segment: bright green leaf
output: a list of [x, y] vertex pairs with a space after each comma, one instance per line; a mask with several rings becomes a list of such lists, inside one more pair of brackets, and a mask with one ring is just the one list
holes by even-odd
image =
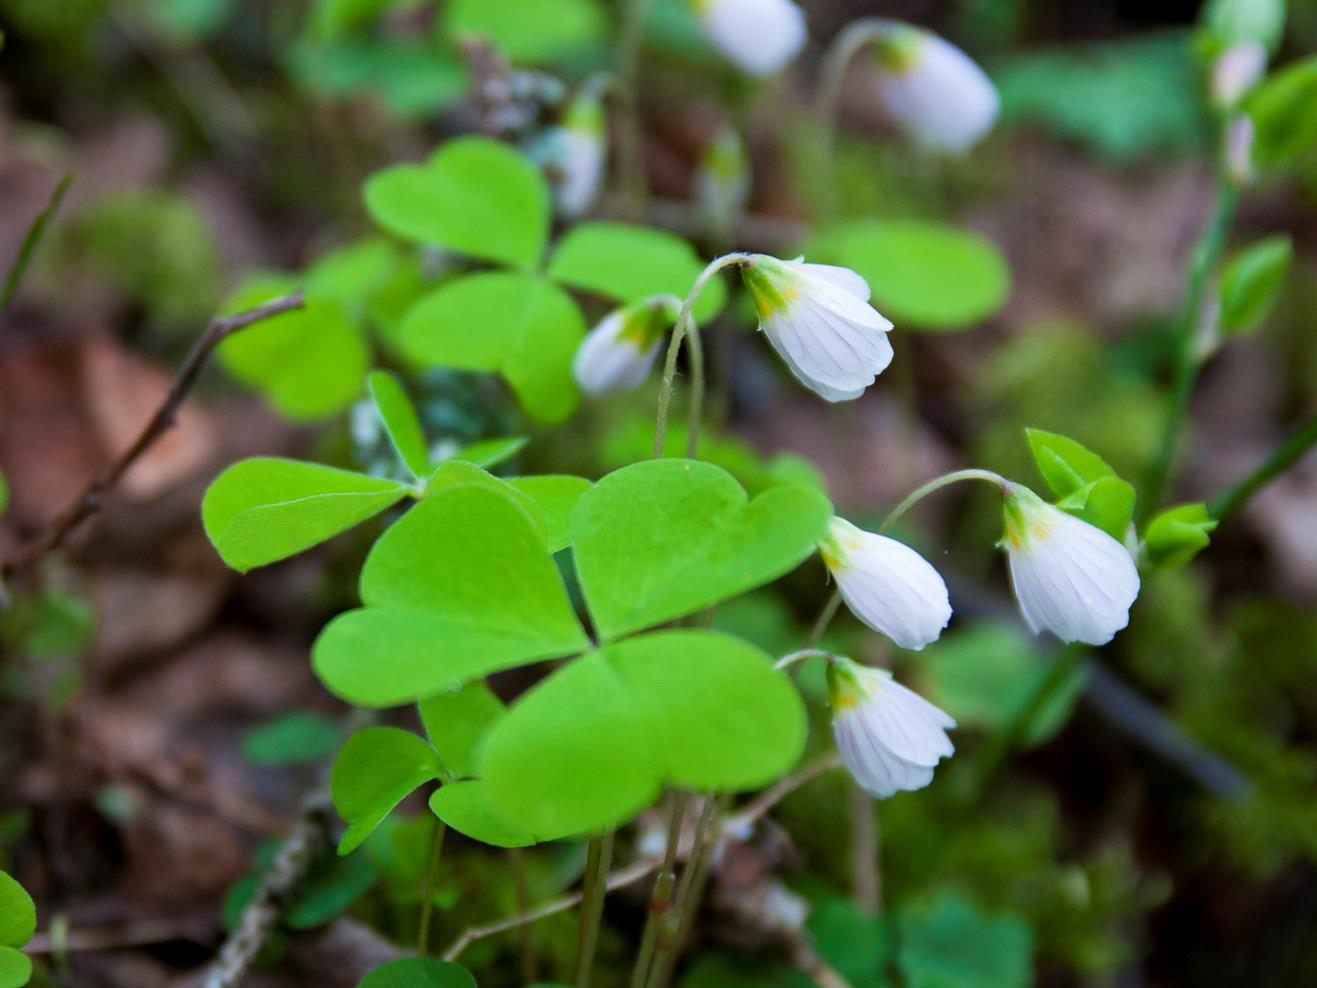
[[387, 963], [369, 972], [359, 983], [357, 988], [477, 988], [475, 980], [466, 969], [457, 964], [428, 958], [409, 957]]
[[32, 962], [26, 955], [16, 949], [6, 946], [0, 946], [0, 988], [21, 988], [30, 981], [32, 973]]
[[1183, 566], [1210, 544], [1210, 534], [1218, 525], [1203, 503], [1190, 503], [1168, 509], [1155, 516], [1149, 524], [1144, 539], [1144, 547], [1149, 561], [1158, 568], [1170, 570]]
[[438, 755], [423, 739], [407, 731], [391, 727], [368, 727], [353, 735], [344, 746], [333, 766], [330, 783], [331, 795], [336, 810], [349, 825], [339, 845], [339, 855], [346, 855], [359, 846], [400, 801], [425, 782], [441, 777], [444, 771]]
[[1025, 428], [1026, 438], [1038, 469], [1049, 486], [1058, 497], [1069, 495], [1091, 483], [1106, 477], [1116, 477], [1115, 471], [1101, 458], [1079, 443], [1062, 435], [1039, 429]]
[[892, 947], [884, 923], [853, 900], [837, 896], [831, 896], [813, 904], [805, 927], [820, 956], [852, 985], [878, 986], [887, 982], [881, 980], [881, 973], [891, 961]]
[[542, 63], [573, 54], [600, 42], [605, 36], [606, 21], [598, 0], [448, 0], [441, 23], [444, 34], [451, 42], [466, 36], [480, 37], [490, 42], [515, 63]]
[[480, 781], [462, 781], [448, 784], [432, 794], [429, 803], [432, 812], [449, 826], [468, 837], [493, 846], [509, 848], [524, 847], [537, 843], [538, 839], [532, 832], [510, 819], [490, 800], [485, 783]]
[[571, 544], [571, 514], [582, 495], [590, 489], [592, 483], [582, 478], [563, 475], [516, 477], [506, 481], [512, 488], [530, 496], [537, 504], [545, 519], [548, 545], [551, 552], [557, 552]]
[[620, 823], [654, 798], [665, 784], [703, 791], [738, 791], [763, 785], [787, 771], [801, 753], [805, 736], [804, 706], [790, 681], [774, 668], [768, 654], [737, 639], [712, 631], [681, 630], [656, 633], [610, 644], [563, 667], [526, 694], [491, 733], [486, 744], [483, 771], [492, 799], [506, 814], [535, 832], [564, 833], [591, 831]]
[[369, 176], [363, 191], [368, 212], [382, 227], [403, 238], [443, 247], [472, 257], [528, 269], [537, 265], [549, 234], [550, 204], [548, 188], [540, 172], [522, 153], [506, 145], [483, 137], [462, 137], [442, 145], [425, 165], [406, 164], [393, 166]]
[[491, 672], [544, 658], [572, 654], [588, 645], [540, 529], [512, 495], [494, 488], [468, 484], [440, 489], [413, 508], [375, 543], [361, 574], [363, 608], [339, 616], [324, 629], [314, 645], [313, 665], [330, 691], [356, 704], [378, 708], [428, 697]]
[[419, 713], [431, 743], [438, 753], [449, 775], [466, 778], [476, 774], [475, 750], [485, 735], [505, 714], [505, 705], [484, 683], [469, 683], [456, 691], [442, 693], [420, 700]]
[[530, 415], [543, 422], [554, 423], [564, 420], [575, 407], [578, 397], [571, 364], [587, 327], [574, 300], [557, 286], [529, 275], [488, 271], [451, 281], [420, 299], [409, 311], [402, 326], [402, 344], [407, 357], [424, 365], [502, 373]]
[[335, 536], [398, 502], [409, 493], [406, 485], [318, 464], [275, 458], [251, 458], [228, 467], [207, 489], [201, 508], [206, 533], [227, 564], [241, 572], [288, 557]]
[[1255, 124], [1254, 160], [1267, 167], [1285, 167], [1294, 165], [1301, 158], [1317, 148], [1317, 54], [1289, 63], [1263, 81], [1248, 97], [1246, 107]]
[[1057, 502], [1057, 506], [1102, 530], [1123, 543], [1133, 515], [1137, 495], [1133, 485], [1117, 477], [1103, 477], [1068, 495]]
[[909, 988], [1026, 988], [1033, 983], [1033, 933], [1026, 920], [1015, 913], [986, 914], [960, 893], [944, 889], [931, 899], [901, 911], [898, 916], [900, 950], [896, 959]]
[[[573, 288], [601, 295], [622, 303], [631, 303], [650, 296], [666, 294], [684, 299], [706, 265], [689, 243], [674, 234], [650, 228], [614, 222], [590, 222], [575, 226], [564, 236], [555, 249], [548, 271], [549, 276]], [[725, 285], [719, 280], [713, 280], [705, 288], [693, 312], [701, 323], [710, 320], [721, 310], [726, 298]]]
[[1276, 235], [1257, 242], [1243, 249], [1230, 260], [1222, 274], [1219, 288], [1221, 307], [1219, 326], [1222, 336], [1228, 337], [1248, 333], [1258, 329], [1274, 307], [1291, 264], [1293, 254], [1292, 241], [1288, 235]]
[[357, 319], [366, 312], [374, 298], [386, 285], [403, 259], [401, 253], [394, 243], [380, 235], [362, 238], [322, 254], [307, 268], [303, 279], [307, 292], [314, 296], [338, 301]]
[[331, 754], [339, 743], [341, 735], [340, 727], [333, 719], [314, 711], [294, 711], [269, 721], [246, 732], [242, 740], [243, 755], [250, 763], [262, 765], [278, 765], [314, 762]]
[[483, 468], [459, 458], [453, 458], [442, 463], [428, 479], [424, 494], [427, 498], [442, 490], [456, 486], [473, 485], [487, 488], [509, 496], [526, 512], [546, 543], [549, 533], [540, 505], [531, 495], [514, 486], [506, 480], [494, 476]]
[[571, 519], [578, 575], [599, 634], [606, 640], [687, 614], [771, 581], [791, 570], [812, 553], [831, 516], [831, 505], [819, 491], [801, 487], [774, 487], [749, 502], [744, 490], [726, 470], [696, 460], [666, 459], [638, 463], [609, 474], [581, 497]]
[[1009, 267], [997, 247], [980, 234], [926, 221], [902, 220], [859, 220], [840, 225], [820, 235], [818, 260], [827, 260], [853, 269], [867, 280], [872, 293], [871, 304], [900, 328], [942, 331], [967, 329], [996, 313], [1008, 298], [1011, 283]]
[[0, 946], [20, 948], [30, 941], [35, 932], [36, 924], [36, 910], [32, 899], [23, 887], [9, 874], [0, 870]]
[[409, 471], [418, 480], [427, 479], [431, 472], [429, 455], [420, 421], [414, 406], [398, 379], [387, 371], [374, 371], [368, 377], [367, 386], [392, 444]]
[[499, 465], [518, 453], [529, 441], [527, 437], [500, 437], [473, 442], [459, 449], [451, 458], [472, 463], [486, 469]]
[[[217, 349], [221, 362], [238, 380], [261, 391], [276, 409], [294, 421], [313, 420], [343, 410], [359, 395], [368, 364], [368, 352], [360, 330], [339, 300], [308, 293], [303, 308], [266, 319], [226, 338]], [[228, 312], [241, 312], [269, 301], [296, 288], [295, 280], [286, 276], [270, 275], [250, 280], [226, 306]]]
[[394, 114], [405, 119], [430, 116], [459, 102], [469, 90], [469, 72], [455, 52], [425, 37], [408, 34], [387, 34], [379, 36], [355, 36], [326, 41], [304, 38], [286, 48], [286, 61], [290, 73], [301, 88], [322, 96], [341, 97], [368, 94], [379, 99]]

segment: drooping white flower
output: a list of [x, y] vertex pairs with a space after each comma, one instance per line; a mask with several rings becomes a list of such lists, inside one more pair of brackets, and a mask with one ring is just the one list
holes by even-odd
[[673, 324], [681, 304], [675, 297], [665, 295], [650, 297], [615, 310], [599, 322], [582, 341], [574, 360], [574, 375], [582, 390], [593, 395], [634, 388], [640, 385], [649, 373], [660, 350], [665, 333]]
[[957, 725], [945, 712], [893, 680], [889, 671], [863, 666], [845, 658], [831, 659], [828, 669], [829, 696], [833, 712], [833, 732], [844, 763], [859, 785], [874, 797], [885, 798], [899, 791], [915, 790], [930, 784], [937, 761], [954, 753], [954, 747], [946, 732]]
[[902, 129], [926, 149], [963, 155], [992, 128], [1000, 108], [1000, 96], [990, 79], [968, 55], [935, 33], [895, 21], [877, 42], [878, 92], [889, 114]]
[[706, 34], [712, 43], [743, 70], [754, 75], [771, 75], [785, 66], [802, 49], [807, 37], [804, 13], [793, 0], [692, 0], [693, 6]]
[[742, 266], [743, 277], [759, 316], [759, 327], [799, 381], [831, 403], [858, 397], [890, 363], [894, 354], [887, 335], [893, 324], [868, 304], [870, 291], [866, 280], [847, 268], [807, 263], [800, 259], [786, 261], [759, 254], [751, 255]]
[[567, 218], [579, 217], [591, 207], [603, 183], [607, 162], [607, 130], [604, 109], [597, 92], [591, 89], [580, 94], [571, 102], [560, 123], [543, 132], [530, 149], [531, 156], [540, 163], [550, 181], [558, 213]]
[[1129, 610], [1140, 590], [1140, 579], [1132, 555], [1120, 542], [1098, 528], [1047, 503], [1026, 487], [1011, 483], [1004, 496], [1005, 542], [1013, 588], [1025, 621], [1035, 634], [1047, 629], [1063, 641], [1103, 645], [1128, 624]]
[[1211, 96], [1215, 105], [1224, 108], [1231, 108], [1261, 80], [1266, 71], [1268, 56], [1267, 49], [1260, 41], [1249, 39], [1233, 44], [1217, 57], [1212, 67], [1211, 78]]
[[820, 552], [847, 606], [864, 624], [885, 635], [902, 648], [917, 650], [936, 640], [949, 622], [952, 612], [946, 585], [935, 569], [919, 554], [899, 541], [862, 530], [843, 519], [834, 517], [820, 546]]

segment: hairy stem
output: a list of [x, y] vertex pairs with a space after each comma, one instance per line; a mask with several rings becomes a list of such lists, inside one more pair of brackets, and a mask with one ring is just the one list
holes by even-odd
[[652, 966], [646, 982], [647, 988], [655, 988], [665, 982], [688, 922], [688, 914], [698, 907], [696, 889], [700, 876], [701, 860], [718, 836], [715, 825], [719, 806], [713, 796], [707, 796], [695, 831], [689, 856], [674, 897], [673, 906], [660, 930]]
[[1272, 453], [1262, 464], [1230, 490], [1209, 503], [1209, 512], [1218, 522], [1226, 520], [1237, 512], [1260, 490], [1303, 457], [1317, 442], [1317, 415], [1301, 426], [1294, 434], [1278, 447]]
[[601, 836], [590, 839], [587, 855], [578, 942], [578, 956], [576, 974], [576, 988], [588, 988], [597, 946], [603, 907], [613, 850], [615, 831], [609, 830]]
[[676, 879], [675, 864], [688, 797], [684, 792], [677, 791], [672, 794], [672, 799], [663, 864], [657, 877], [650, 897], [644, 929], [631, 984], [633, 988], [644, 988], [652, 962], [660, 930], [665, 921]]
[[860, 51], [881, 38], [893, 22], [882, 18], [864, 18], [851, 23], [834, 38], [824, 56], [820, 84], [815, 106], [815, 115], [821, 126], [820, 148], [823, 158], [823, 193], [821, 201], [822, 220], [826, 222], [836, 218], [838, 207], [836, 150], [838, 123], [841, 95], [847, 69]]
[[688, 455], [693, 455], [697, 444], [703, 398], [703, 353], [698, 337], [698, 326], [693, 315], [694, 307], [707, 284], [717, 273], [730, 266], [743, 264], [749, 257], [743, 253], [730, 253], [715, 259], [700, 273], [683, 303], [674, 326], [667, 351], [660, 388], [653, 457], [662, 458], [666, 439], [671, 401], [679, 356], [683, 340], [689, 335], [691, 339], [692, 392], [691, 401], [691, 419], [688, 423]]
[[982, 480], [1004, 489], [1010, 483], [995, 472], [979, 469], [966, 469], [952, 472], [936, 478], [919, 487], [909, 495], [885, 517], [879, 527], [879, 531], [886, 531], [917, 503], [929, 495], [945, 487], [955, 483], [970, 480]]

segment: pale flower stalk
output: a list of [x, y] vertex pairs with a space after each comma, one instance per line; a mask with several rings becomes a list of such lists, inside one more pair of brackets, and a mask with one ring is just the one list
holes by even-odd
[[799, 53], [807, 38], [804, 12], [791, 0], [692, 0], [692, 6], [707, 37], [717, 48], [742, 70], [752, 75], [765, 76], [777, 73]]
[[886, 798], [897, 792], [917, 790], [930, 784], [937, 762], [954, 754], [954, 747], [946, 732], [957, 725], [945, 712], [893, 680], [889, 671], [866, 667], [844, 658], [833, 658], [828, 665], [828, 683], [834, 734], [842, 760], [859, 785], [873, 797]]
[[1007, 551], [1012, 585], [1024, 620], [1035, 634], [1049, 631], [1064, 642], [1103, 645], [1128, 624], [1129, 611], [1141, 588], [1136, 564], [1127, 548], [1104, 531], [1047, 503], [1023, 485], [1011, 484], [1006, 487], [1004, 505], [1005, 527], [1004, 545]]
[[847, 606], [865, 625], [886, 636], [903, 649], [919, 650], [937, 639], [950, 620], [952, 613], [947, 587], [941, 576], [921, 555], [899, 541], [863, 530], [840, 518], [833, 518], [825, 537], [820, 543], [820, 552]]
[[968, 55], [938, 35], [907, 24], [893, 22], [878, 40], [876, 50], [878, 94], [894, 122], [918, 144], [928, 150], [962, 156], [990, 131], [1000, 111], [1000, 96], [990, 79]]
[[675, 296], [662, 295], [648, 298], [615, 310], [603, 318], [583, 340], [574, 359], [574, 377], [584, 393], [595, 395], [634, 389], [646, 379], [654, 365], [666, 334], [673, 324], [681, 303]]
[[893, 351], [887, 335], [893, 324], [869, 305], [869, 286], [863, 278], [847, 268], [807, 263], [800, 259], [785, 261], [755, 253], [742, 262], [742, 275], [759, 317], [759, 328], [799, 381], [831, 403], [859, 397], [892, 360]]

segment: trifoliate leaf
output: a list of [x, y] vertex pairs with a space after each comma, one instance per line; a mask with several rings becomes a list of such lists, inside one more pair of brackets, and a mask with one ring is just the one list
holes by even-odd
[[578, 575], [600, 637], [609, 639], [688, 614], [778, 578], [812, 554], [832, 514], [826, 496], [814, 489], [790, 486], [771, 488], [752, 500], [728, 472], [707, 463], [676, 458], [637, 463], [607, 475], [580, 499], [572, 515], [572, 531]]
[[[591, 222], [577, 225], [565, 235], [556, 247], [548, 269], [548, 275], [566, 285], [624, 303], [632, 303], [650, 296], [668, 294], [684, 300], [705, 265], [690, 244], [676, 235], [656, 229], [613, 222]], [[718, 314], [726, 300], [725, 286], [719, 279], [706, 285], [693, 311], [698, 321], [705, 322]]]
[[391, 166], [368, 177], [363, 192], [368, 213], [385, 229], [405, 239], [443, 247], [471, 257], [530, 269], [538, 263], [548, 237], [550, 216], [549, 192], [541, 173], [522, 153], [504, 144], [482, 137], [462, 137], [442, 145], [425, 165], [406, 164]]
[[482, 772], [493, 801], [511, 818], [534, 831], [554, 833], [585, 832], [616, 825], [655, 798], [665, 784], [709, 792], [737, 791], [761, 786], [789, 769], [803, 749], [805, 730], [804, 706], [790, 681], [774, 668], [769, 655], [737, 639], [712, 631], [682, 630], [655, 633], [607, 645], [564, 666], [526, 694], [488, 736]]
[[543, 63], [574, 54], [601, 41], [605, 34], [607, 22], [600, 4], [595, 0], [451, 0], [445, 6], [442, 18], [442, 30], [445, 38], [453, 43], [464, 37], [484, 38], [516, 64]]
[[410, 491], [404, 484], [317, 464], [276, 458], [251, 458], [228, 467], [207, 489], [202, 505], [202, 517], [207, 536], [228, 565], [243, 572], [289, 557], [341, 533], [402, 500]]
[[560, 288], [534, 276], [492, 271], [452, 280], [417, 301], [404, 318], [401, 341], [406, 357], [422, 365], [502, 373], [529, 414], [542, 422], [557, 423], [569, 416], [579, 399], [571, 365], [586, 328], [577, 304]]
[[1219, 325], [1222, 336], [1227, 337], [1249, 333], [1259, 328], [1274, 307], [1290, 267], [1293, 254], [1292, 241], [1288, 235], [1276, 235], [1257, 242], [1243, 249], [1230, 260], [1222, 273], [1219, 290], [1221, 305]]
[[1010, 292], [1010, 271], [998, 248], [979, 234], [932, 222], [905, 220], [858, 220], [834, 227], [819, 235], [816, 258], [852, 268], [869, 283], [872, 305], [902, 329], [950, 331], [967, 329], [993, 315], [1005, 302]]
[[506, 706], [484, 683], [469, 683], [456, 691], [442, 693], [419, 701], [419, 713], [431, 743], [438, 753], [449, 775], [461, 778], [476, 774], [475, 750], [478, 744], [493, 726], [503, 718]]
[[548, 546], [551, 552], [558, 552], [571, 544], [571, 515], [580, 498], [590, 489], [591, 483], [583, 478], [561, 475], [515, 477], [507, 481], [510, 487], [529, 496], [536, 502], [545, 520]]
[[394, 727], [368, 727], [353, 735], [344, 746], [333, 766], [330, 783], [331, 795], [336, 810], [349, 825], [339, 845], [339, 855], [346, 855], [359, 846], [399, 802], [419, 786], [444, 774], [444, 767], [434, 749], [417, 735]]
[[17, 949], [6, 946], [0, 946], [0, 988], [22, 988], [30, 981], [32, 974], [32, 963], [29, 957]]
[[[588, 645], [547, 546], [543, 530], [509, 492], [477, 484], [461, 484], [433, 492], [396, 523], [376, 542], [363, 568], [360, 586], [364, 606], [337, 617], [322, 631], [313, 648], [314, 669], [330, 691], [357, 705], [383, 707], [429, 697], [494, 671], [541, 659], [572, 654]], [[479, 468], [455, 462], [444, 467]]]
[[528, 437], [520, 436], [516, 437], [504, 437], [481, 440], [468, 444], [457, 451], [452, 458], [472, 463], [486, 469], [499, 465], [518, 453], [529, 441]]

